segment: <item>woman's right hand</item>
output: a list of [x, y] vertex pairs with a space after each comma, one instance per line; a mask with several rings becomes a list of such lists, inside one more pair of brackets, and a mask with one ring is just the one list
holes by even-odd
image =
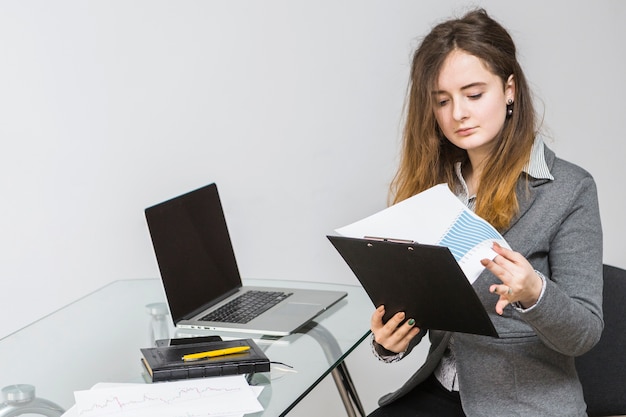
[[382, 320], [385, 310], [383, 304], [376, 309], [371, 318], [371, 330], [374, 335], [374, 340], [388, 350], [392, 352], [399, 353], [406, 351], [410, 341], [419, 333], [420, 329], [414, 325], [415, 321], [411, 319], [400, 325], [405, 319], [405, 312], [398, 312], [384, 324]]

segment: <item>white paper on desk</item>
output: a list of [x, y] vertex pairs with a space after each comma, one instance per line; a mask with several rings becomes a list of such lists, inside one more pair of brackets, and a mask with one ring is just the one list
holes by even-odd
[[336, 230], [340, 235], [356, 238], [372, 237], [407, 240], [422, 244], [437, 245], [448, 247], [459, 264], [471, 284], [484, 269], [479, 260], [487, 258], [492, 259], [497, 255], [492, 249], [493, 242], [497, 241], [500, 245], [509, 248], [508, 244], [496, 229], [469, 209], [451, 192], [446, 184], [440, 184], [361, 220]]
[[104, 416], [127, 417], [195, 417], [210, 416], [237, 417], [264, 410], [262, 406], [257, 400], [260, 390], [249, 386], [244, 375], [191, 379], [150, 384], [125, 384], [75, 392], [76, 405], [71, 409], [75, 412], [70, 416], [83, 417], [97, 417]]

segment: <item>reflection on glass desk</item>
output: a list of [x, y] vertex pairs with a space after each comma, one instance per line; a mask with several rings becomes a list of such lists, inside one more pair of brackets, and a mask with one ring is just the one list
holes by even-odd
[[[141, 279], [116, 281], [92, 293], [0, 340], [0, 387], [16, 384], [30, 384], [36, 387], [36, 397], [48, 399], [68, 410], [74, 404], [73, 391], [89, 389], [98, 382], [145, 382], [145, 371], [140, 362], [140, 348], [150, 346], [154, 327], [146, 305], [165, 301], [160, 279]], [[224, 338], [253, 338], [271, 360], [291, 366], [272, 365], [272, 372], [255, 375], [250, 383], [263, 385], [264, 389], [259, 399], [265, 410], [255, 416], [276, 416], [286, 414], [325, 377], [332, 372], [349, 415], [354, 415], [346, 401], [353, 400], [359, 409], [360, 405], [355, 392], [342, 392], [339, 379], [350, 379], [342, 360], [369, 335], [369, 318], [373, 309], [371, 302], [360, 286], [291, 281], [265, 280], [246, 280], [246, 285], [285, 286], [346, 291], [348, 296], [317, 317], [298, 333], [278, 338], [267, 338], [257, 335], [174, 329], [169, 323], [170, 337], [185, 337], [219, 333]]]

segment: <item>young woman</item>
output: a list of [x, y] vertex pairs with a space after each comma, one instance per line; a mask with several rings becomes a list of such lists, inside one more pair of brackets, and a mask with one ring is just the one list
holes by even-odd
[[602, 333], [602, 236], [595, 182], [586, 171], [556, 157], [539, 136], [530, 90], [516, 58], [516, 47], [507, 31], [483, 10], [474, 10], [461, 18], [440, 23], [424, 38], [413, 58], [401, 162], [391, 189], [396, 203], [443, 181], [470, 208], [497, 228], [514, 250], [495, 245], [496, 258], [482, 261], [485, 270], [473, 285], [498, 332], [499, 338], [416, 328], [415, 322], [400, 312], [383, 325], [384, 305], [376, 309], [371, 319], [373, 352], [387, 363], [403, 359], [428, 332], [431, 345], [425, 364], [398, 390], [381, 398], [372, 416], [586, 416], [586, 407], [573, 360], [594, 346]]

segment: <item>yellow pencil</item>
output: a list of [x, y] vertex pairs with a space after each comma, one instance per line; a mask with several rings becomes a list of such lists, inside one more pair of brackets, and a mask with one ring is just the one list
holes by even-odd
[[237, 346], [239, 347], [234, 347], [203, 352], [188, 354], [182, 356], [182, 361], [191, 361], [205, 358], [212, 357], [227, 355], [244, 352], [250, 349], [250, 346]]

